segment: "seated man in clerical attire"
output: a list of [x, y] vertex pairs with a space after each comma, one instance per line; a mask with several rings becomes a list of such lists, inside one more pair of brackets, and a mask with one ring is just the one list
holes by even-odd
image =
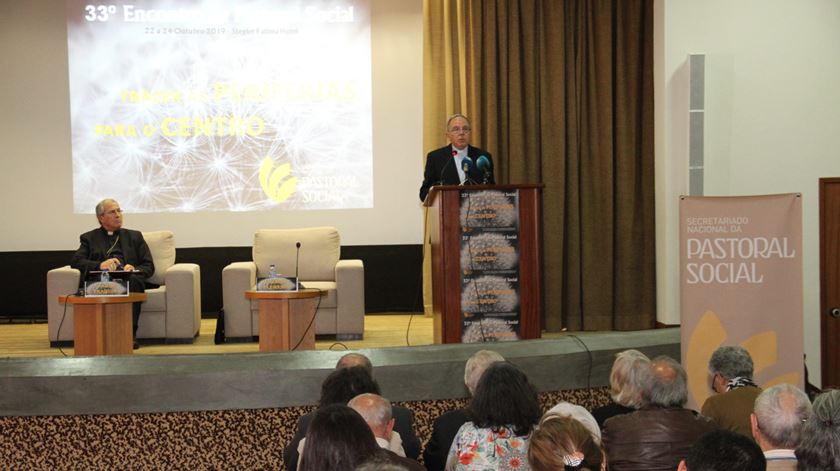
[[[118, 202], [112, 199], [103, 199], [95, 208], [100, 227], [80, 235], [80, 246], [72, 257], [71, 266], [81, 271], [80, 285], [84, 285], [85, 279], [90, 272], [104, 270], [134, 272], [127, 277], [130, 292], [142, 293], [146, 289], [146, 280], [154, 274], [154, 265], [150, 250], [141, 232], [123, 228], [123, 214]], [[133, 335], [135, 339], [142, 303], [133, 303]], [[135, 340], [134, 345], [135, 350], [139, 345]]]

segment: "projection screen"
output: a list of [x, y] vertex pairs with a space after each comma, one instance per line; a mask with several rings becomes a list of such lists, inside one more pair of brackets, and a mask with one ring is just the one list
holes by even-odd
[[373, 204], [373, 173], [370, 4], [367, 0], [337, 1], [175, 1], [159, 0], [96, 4], [74, 0], [69, 1], [67, 26], [71, 124], [73, 211], [87, 214], [102, 197], [114, 197], [131, 213], [340, 209], [372, 208]]
[[[422, 241], [424, 215], [417, 196], [424, 164], [423, 117], [422, 0], [305, 0], [238, 0], [210, 2], [191, 0], [163, 3], [158, 0], [88, 4], [77, 1], [28, 0], [0, 3], [0, 55], [5, 77], [0, 93], [3, 146], [0, 175], [6, 225], [0, 236], [0, 246], [6, 251], [74, 250], [79, 245], [79, 234], [97, 226], [93, 205], [101, 198], [116, 197], [125, 211], [127, 228], [144, 231], [171, 230], [179, 247], [250, 247], [256, 230], [328, 226], [339, 229], [342, 246], [416, 244]], [[274, 42], [266, 46], [244, 22], [235, 36], [226, 24], [226, 39], [203, 33], [204, 46], [191, 31], [169, 32], [146, 44], [145, 28], [169, 28], [156, 13], [147, 14], [138, 38], [130, 39], [138, 24], [125, 21], [123, 6], [131, 6], [129, 19], [139, 19], [139, 10], [227, 10], [235, 20], [236, 11], [260, 11], [262, 17], [298, 10], [302, 22], [297, 35], [317, 26], [334, 40], [316, 37], [281, 50]], [[213, 117], [261, 117], [246, 131], [230, 133], [229, 123]], [[295, 56], [320, 69], [275, 75], [261, 68], [290, 69]], [[105, 7], [109, 21], [85, 21], [86, 6]], [[338, 14], [351, 8], [356, 25], [341, 23]], [[354, 79], [352, 103], [339, 85]], [[189, 83], [206, 83], [205, 102], [197, 91]], [[154, 139], [142, 135], [145, 124], [155, 125]], [[280, 37], [280, 26], [268, 27], [265, 36]], [[263, 57], [258, 64], [244, 62], [242, 55]], [[263, 190], [260, 168], [269, 192], [283, 201], [277, 201]], [[246, 13], [238, 13], [241, 20], [258, 21]], [[369, 21], [369, 40], [360, 21]], [[228, 131], [216, 136], [218, 123]], [[100, 30], [115, 34], [102, 40]], [[334, 26], [347, 33], [329, 33]]]

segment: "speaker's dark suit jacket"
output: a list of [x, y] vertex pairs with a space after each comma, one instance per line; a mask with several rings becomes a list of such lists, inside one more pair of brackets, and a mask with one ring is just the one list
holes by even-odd
[[[393, 430], [399, 433], [402, 440], [402, 444], [407, 458], [415, 459], [419, 457], [420, 451], [420, 442], [413, 428], [413, 421], [411, 411], [404, 407], [396, 405], [392, 405], [392, 417], [395, 423]], [[300, 442], [305, 436], [312, 419], [314, 418], [315, 413], [314, 411], [300, 417], [295, 435], [284, 450], [284, 463], [286, 468], [290, 471], [296, 471], [299, 454], [297, 449]]]
[[429, 441], [423, 453], [424, 463], [428, 471], [442, 471], [445, 469], [448, 453], [452, 443], [460, 427], [469, 420], [466, 409], [460, 409], [444, 413], [433, 422], [432, 433]]
[[[123, 265], [132, 264], [138, 272], [129, 278], [129, 286], [132, 292], [143, 292], [143, 282], [154, 274], [154, 265], [150, 250], [142, 235], [139, 231], [122, 228], [118, 230], [119, 238], [118, 244], [122, 256], [118, 257]], [[71, 266], [79, 270], [84, 278], [87, 273], [98, 270], [101, 262], [112, 257], [108, 252], [112, 244], [109, 240], [107, 232], [101, 227], [85, 233], [80, 236], [80, 246], [75, 253], [71, 261]], [[79, 283], [85, 282], [83, 278]]]
[[[449, 145], [430, 152], [427, 155], [424, 177], [419, 193], [420, 200], [424, 201], [431, 186], [438, 184], [451, 185], [456, 185], [460, 184], [460, 179], [458, 175], [458, 170], [454, 161], [452, 153], [453, 147]], [[495, 169], [492, 165], [492, 156], [484, 150], [468, 145], [467, 154], [472, 161], [472, 165], [470, 171], [467, 175], [469, 181], [470, 179], [477, 184], [484, 183], [484, 174], [477, 167], [476, 160], [482, 155], [486, 156], [491, 162], [491, 169]], [[491, 184], [496, 183], [492, 171], [486, 183]]]

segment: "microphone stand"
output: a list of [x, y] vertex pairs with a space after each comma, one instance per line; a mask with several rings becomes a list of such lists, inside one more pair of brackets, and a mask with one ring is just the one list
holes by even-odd
[[296, 252], [295, 275], [295, 281], [297, 290], [300, 290], [301, 286], [300, 287], [299, 274], [299, 256], [301, 244], [298, 240], [298, 242], [296, 242]]

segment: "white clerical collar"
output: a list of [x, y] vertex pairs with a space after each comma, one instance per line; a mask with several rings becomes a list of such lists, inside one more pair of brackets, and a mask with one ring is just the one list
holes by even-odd
[[796, 459], [795, 450], [791, 449], [773, 449], [771, 450], [764, 451], [764, 454], [767, 461], [783, 460], [787, 460]]

